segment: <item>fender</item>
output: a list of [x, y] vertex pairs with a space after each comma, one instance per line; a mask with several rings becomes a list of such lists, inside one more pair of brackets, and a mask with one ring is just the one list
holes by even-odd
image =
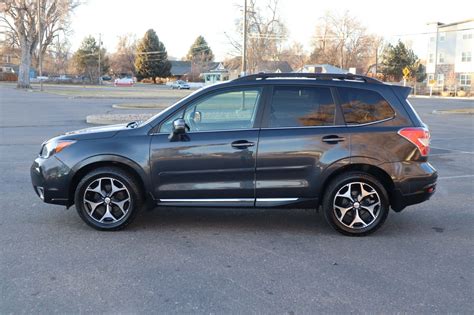
[[130, 159], [123, 156], [111, 154], [100, 154], [85, 159], [81, 161], [74, 165], [71, 169], [71, 176], [70, 180], [83, 168], [95, 163], [102, 162], [114, 162], [126, 165], [135, 171], [140, 177], [144, 185], [147, 192], [151, 191], [152, 186], [150, 173], [150, 169], [148, 163], [144, 168], [134, 161]]
[[372, 166], [381, 170], [387, 172], [386, 168], [383, 167], [383, 162], [375, 158], [367, 157], [347, 157], [337, 161], [328, 166], [321, 174], [321, 185], [318, 186], [317, 195], [318, 197], [323, 192], [328, 182], [332, 177], [335, 174], [343, 173], [345, 169], [349, 168], [352, 165], [367, 165]]

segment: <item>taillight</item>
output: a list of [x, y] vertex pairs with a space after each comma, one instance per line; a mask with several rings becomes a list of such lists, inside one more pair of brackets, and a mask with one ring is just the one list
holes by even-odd
[[415, 145], [419, 150], [422, 156], [428, 156], [430, 149], [429, 144], [430, 146], [430, 133], [428, 129], [420, 127], [411, 127], [409, 128], [404, 128], [398, 131], [399, 136], [400, 135]]

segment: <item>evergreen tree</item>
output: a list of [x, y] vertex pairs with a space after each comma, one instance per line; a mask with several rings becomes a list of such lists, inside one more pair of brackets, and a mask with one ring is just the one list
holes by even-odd
[[101, 67], [101, 72], [99, 75], [99, 46], [94, 37], [88, 36], [83, 40], [79, 49], [75, 53], [73, 57], [75, 68], [78, 73], [87, 75], [91, 82], [98, 82], [99, 78], [103, 73], [107, 73], [109, 68], [109, 59], [106, 55], [106, 51], [103, 47], [100, 52]]
[[163, 43], [159, 39], [156, 33], [153, 29], [149, 29], [137, 46], [135, 64], [137, 79], [152, 78], [154, 83], [156, 83], [156, 77], [166, 77], [170, 76], [171, 63], [168, 61], [168, 57], [166, 49]]
[[186, 59], [190, 61], [207, 62], [213, 61], [214, 57], [213, 53], [211, 49], [206, 41], [203, 36], [198, 36], [190, 48], [188, 54], [187, 53]]
[[412, 77], [421, 78], [424, 67], [419, 66], [418, 58], [411, 49], [408, 49], [400, 40], [396, 46], [389, 44], [383, 56], [382, 63], [382, 71], [381, 71], [384, 75], [393, 77], [394, 80], [399, 81], [403, 78], [403, 70], [406, 66], [410, 69]]

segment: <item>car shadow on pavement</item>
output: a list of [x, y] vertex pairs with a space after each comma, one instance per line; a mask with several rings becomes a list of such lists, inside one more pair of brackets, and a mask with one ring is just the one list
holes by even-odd
[[150, 211], [143, 211], [139, 216], [126, 230], [157, 229], [155, 230], [177, 229], [197, 229], [204, 230], [223, 229], [231, 231], [240, 230], [244, 231], [251, 230], [297, 232], [300, 234], [331, 233], [335, 233], [327, 224], [322, 214], [312, 210], [290, 209], [239, 209], [217, 208], [179, 208], [156, 208]]

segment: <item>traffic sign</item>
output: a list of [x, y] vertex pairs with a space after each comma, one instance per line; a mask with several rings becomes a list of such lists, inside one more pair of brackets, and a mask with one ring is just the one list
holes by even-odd
[[402, 70], [404, 78], [408, 78], [410, 74], [410, 71], [408, 67], [406, 67]]

